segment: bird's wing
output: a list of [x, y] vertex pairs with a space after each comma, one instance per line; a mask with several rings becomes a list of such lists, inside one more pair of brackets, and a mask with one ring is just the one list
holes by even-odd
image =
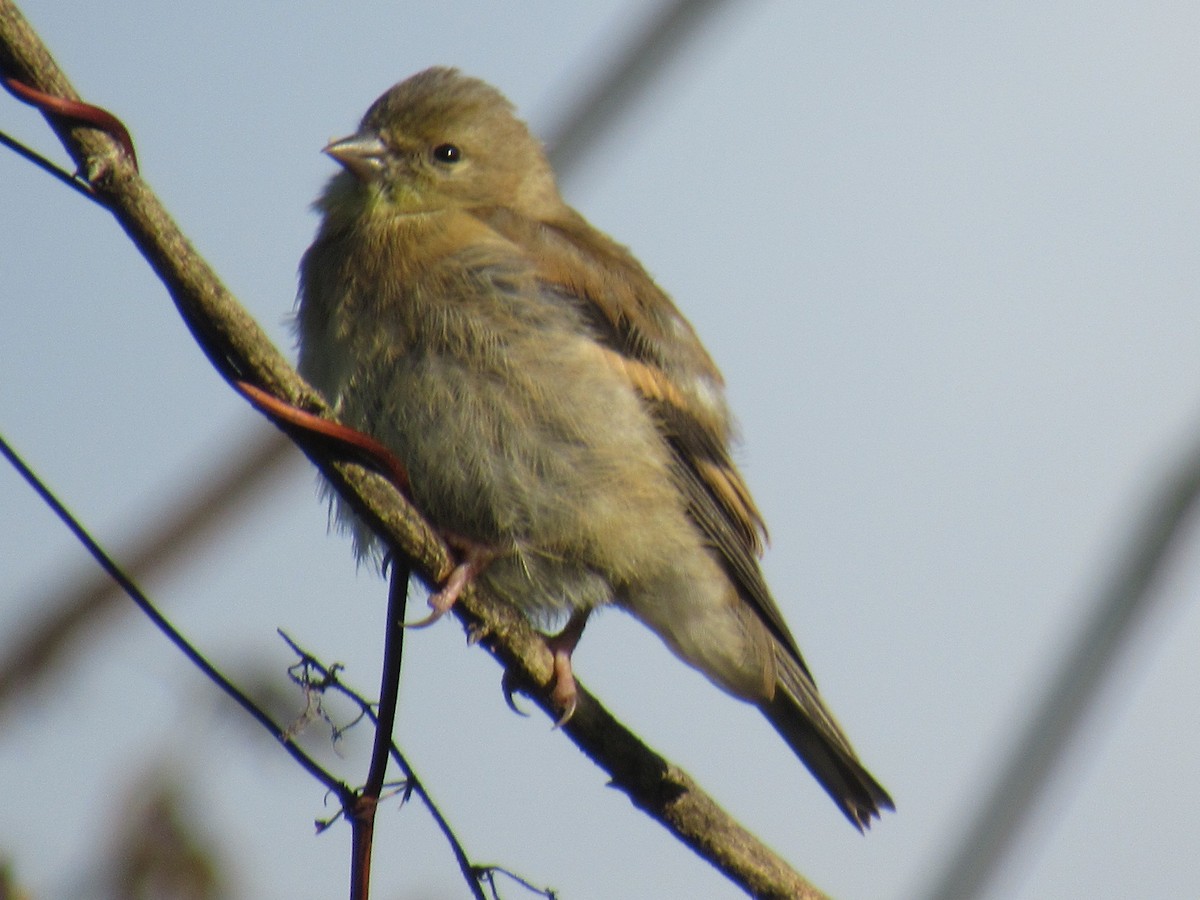
[[474, 209], [475, 215], [523, 251], [548, 289], [577, 305], [592, 324], [610, 365], [618, 369], [645, 400], [674, 455], [676, 481], [685, 495], [690, 514], [721, 559], [743, 595], [807, 673], [799, 649], [765, 583], [758, 562], [767, 533], [763, 519], [728, 452], [732, 429], [724, 401], [722, 377], [691, 327], [627, 249], [598, 232], [573, 212], [551, 223], [534, 221], [504, 207]]

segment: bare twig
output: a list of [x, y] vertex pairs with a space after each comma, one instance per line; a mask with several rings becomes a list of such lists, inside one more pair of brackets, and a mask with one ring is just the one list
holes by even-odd
[[0, 143], [20, 156], [88, 199], [98, 203], [86, 181], [71, 173], [65, 171], [52, 161], [34, 151], [7, 134], [0, 132]]
[[490, 889], [495, 900], [499, 900], [499, 892], [495, 882], [497, 875], [503, 875], [528, 891], [551, 900], [557, 900], [557, 894], [554, 890], [546, 888], [539, 888], [534, 884], [504, 868], [497, 866], [486, 866], [476, 868], [479, 879], [487, 884]]
[[[388, 746], [388, 753], [404, 775], [406, 785], [423, 803], [450, 846], [460, 870], [477, 900], [485, 900], [479, 885], [479, 872], [488, 867], [481, 867], [472, 863], [454, 832], [403, 754], [392, 740]], [[320, 677], [322, 690], [335, 690], [356, 703], [362, 715], [375, 724], [377, 737], [385, 731], [379, 728], [379, 719], [374, 706], [357, 692], [342, 682], [335, 667], [326, 667], [317, 658], [294, 642], [290, 637], [280, 631], [282, 638], [300, 658], [303, 665], [309, 668]]]
[[0, 434], [0, 452], [69, 529], [106, 573], [185, 657], [283, 745], [288, 754], [337, 797], [354, 830], [354, 853], [352, 869], [352, 900], [367, 900], [374, 816], [384, 784], [387, 759], [392, 756], [405, 774], [409, 791], [417, 791], [450, 844], [461, 871], [475, 897], [484, 900], [479, 884], [479, 867], [472, 866], [455, 835], [391, 739], [397, 700], [403, 633], [403, 622], [409, 570], [393, 567], [380, 711], [377, 715], [363, 698], [340, 683], [335, 669], [327, 669], [285, 637], [290, 647], [302, 657], [302, 664], [315, 668], [323, 679], [322, 689], [334, 686], [340, 692], [353, 698], [377, 728], [369, 778], [364, 788], [357, 793], [318, 764], [296, 745], [292, 728], [282, 729], [262, 708], [221, 673], [164, 617], [121, 567], [107, 554]]
[[268, 714], [210, 663], [162, 614], [130, 578], [100, 546], [4, 439], [0, 435], [0, 452], [75, 536], [104, 571], [188, 660], [270, 733], [301, 766], [328, 789], [338, 795], [344, 806], [353, 799], [354, 792], [305, 753], [292, 739], [290, 733], [272, 720]]
[[397, 704], [403, 649], [404, 623], [410, 568], [392, 563], [391, 570], [379, 706], [373, 750], [367, 779], [354, 805], [351, 818], [354, 832], [350, 900], [366, 900], [369, 895], [370, 867], [376, 811], [385, 780]]
[[[184, 538], [185, 534], [194, 540], [215, 529], [228, 509], [228, 497], [246, 494], [250, 486], [279, 473], [287, 464], [300, 458], [285, 442], [284, 453], [276, 452], [283, 437], [272, 432], [238, 448], [245, 454], [232, 469], [228, 464], [202, 472], [194, 481], [198, 488], [184, 495], [175, 494], [176, 515], [149, 534], [146, 542], [116, 552], [135, 581], [144, 581], [192, 547]], [[49, 611], [35, 623], [9, 656], [0, 660], [0, 709], [53, 666], [77, 637], [94, 629], [95, 623], [124, 597], [108, 575], [91, 571], [84, 573], [73, 572], [65, 579], [70, 588], [52, 587], [30, 607]]]

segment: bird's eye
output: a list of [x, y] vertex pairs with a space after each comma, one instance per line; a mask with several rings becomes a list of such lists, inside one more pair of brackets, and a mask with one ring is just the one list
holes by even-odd
[[456, 145], [448, 143], [444, 143], [435, 147], [432, 152], [433, 158], [438, 162], [451, 164], [459, 162], [462, 156], [460, 148]]

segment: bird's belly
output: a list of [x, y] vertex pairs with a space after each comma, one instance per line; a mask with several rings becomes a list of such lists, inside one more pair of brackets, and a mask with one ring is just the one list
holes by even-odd
[[569, 355], [549, 371], [478, 371], [462, 361], [428, 356], [397, 360], [375, 372], [392, 384], [367, 388], [361, 395], [390, 397], [387, 409], [357, 409], [353, 390], [343, 396], [343, 413], [389, 447], [409, 470], [413, 501], [434, 526], [497, 552], [480, 578], [495, 592], [540, 621], [611, 602], [624, 583], [658, 564], [667, 564], [673, 548], [698, 540], [669, 478], [666, 447], [639, 401], [626, 386], [586, 366], [571, 368]]

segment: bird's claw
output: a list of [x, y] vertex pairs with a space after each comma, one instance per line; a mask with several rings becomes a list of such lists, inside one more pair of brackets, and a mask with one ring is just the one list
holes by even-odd
[[[578, 638], [576, 633], [563, 638], [563, 634], [546, 637], [547, 646], [552, 655], [552, 670], [549, 697], [554, 706], [563, 712], [551, 728], [557, 729], [565, 725], [573, 716], [577, 708], [578, 694], [576, 682], [572, 670], [570, 657]], [[519, 689], [516, 677], [511, 670], [506, 670], [503, 676], [501, 685], [506, 703], [512, 711], [527, 718], [529, 714], [517, 706], [515, 696]]]
[[484, 569], [494, 556], [494, 552], [482, 546], [457, 539], [450, 542], [463, 547], [464, 559], [456, 565], [440, 589], [429, 597], [430, 614], [414, 622], [404, 623], [403, 627], [413, 629], [426, 627], [437, 621], [451, 609], [466, 587], [480, 571]]
[[583, 610], [574, 613], [560, 633], [546, 638], [548, 648], [552, 654], [553, 686], [550, 696], [552, 701], [564, 711], [553, 727], [557, 729], [568, 723], [576, 711], [578, 699], [578, 691], [572, 668], [571, 657], [582, 635], [590, 610]]
[[446, 586], [429, 597], [429, 604], [431, 611], [427, 616], [415, 621], [403, 623], [403, 627], [410, 629], [417, 629], [426, 627], [433, 624], [448, 612], [456, 601], [469, 576], [456, 577], [465, 566], [461, 565], [456, 567], [447, 581]]
[[510, 670], [506, 670], [503, 675], [501, 685], [506, 705], [515, 713], [523, 717], [529, 717], [529, 714], [520, 708], [515, 701], [515, 695], [518, 689], [515, 677]]
[[[560, 633], [545, 637], [546, 645], [551, 654], [552, 670], [549, 686], [549, 698], [554, 706], [563, 711], [552, 727], [557, 730], [567, 724], [575, 714], [578, 703], [578, 687], [572, 671], [571, 656], [582, 634], [589, 613], [585, 611], [574, 614]], [[516, 705], [514, 697], [518, 687], [511, 670], [506, 670], [502, 680], [502, 686], [506, 703], [513, 711], [522, 716], [528, 715]]]
[[574, 641], [569, 648], [558, 646], [558, 641], [552, 637], [549, 642], [553, 658], [553, 674], [554, 686], [550, 695], [552, 701], [564, 712], [552, 727], [554, 731], [568, 723], [576, 711], [578, 696], [576, 682], [572, 671], [570, 655], [574, 647]]

